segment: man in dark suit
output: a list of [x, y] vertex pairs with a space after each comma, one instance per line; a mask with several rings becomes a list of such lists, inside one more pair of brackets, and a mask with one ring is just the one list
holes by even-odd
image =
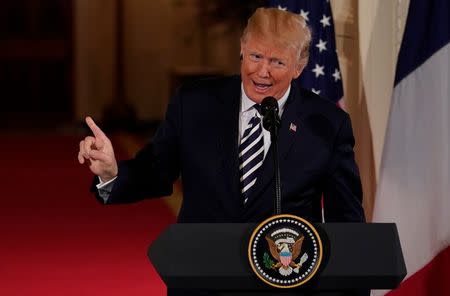
[[[98, 176], [93, 188], [99, 201], [106, 204], [132, 202], [151, 197], [171, 195], [173, 182], [181, 175], [183, 184], [183, 201], [177, 222], [260, 222], [273, 214], [274, 184], [274, 172], [270, 134], [261, 127], [260, 104], [265, 97], [271, 96], [277, 99], [281, 118], [278, 141], [282, 191], [282, 213], [294, 214], [315, 222], [322, 221], [321, 200], [323, 195], [325, 221], [350, 221], [361, 222], [365, 220], [361, 204], [362, 194], [360, 179], [353, 152], [354, 140], [349, 116], [342, 110], [311, 92], [299, 88], [291, 82], [300, 75], [308, 60], [308, 52], [311, 34], [303, 18], [299, 15], [276, 9], [258, 9], [250, 19], [241, 39], [241, 75], [237, 76], [200, 81], [181, 87], [168, 106], [166, 117], [153, 139], [134, 158], [117, 164], [111, 142], [89, 116], [86, 120], [94, 135], [81, 141], [78, 157], [80, 164], [89, 161], [90, 170]], [[181, 295], [204, 295], [197, 291], [169, 291]]]
[[80, 141], [79, 163], [89, 160], [91, 171], [99, 177], [95, 189], [97, 198], [104, 203], [129, 203], [146, 198], [169, 195], [172, 191], [172, 184], [181, 174], [183, 185], [183, 203], [178, 218], [178, 222], [254, 222], [261, 221], [273, 214], [274, 182], [272, 151], [269, 133], [262, 129], [258, 105], [267, 95], [278, 99], [282, 125], [279, 130], [279, 153], [282, 188], [282, 212], [297, 215], [312, 221], [322, 221], [321, 198], [323, 194], [325, 221], [364, 221], [364, 213], [361, 205], [362, 193], [359, 175], [353, 152], [354, 140], [349, 116], [342, 110], [311, 92], [299, 88], [291, 82], [300, 75], [308, 60], [308, 52], [311, 34], [303, 18], [298, 15], [276, 9], [258, 9], [250, 19], [241, 39], [241, 76], [205, 80], [182, 86], [169, 104], [165, 119], [151, 142], [147, 145], [132, 159], [117, 164], [111, 143], [90, 117], [85, 120], [95, 135]]

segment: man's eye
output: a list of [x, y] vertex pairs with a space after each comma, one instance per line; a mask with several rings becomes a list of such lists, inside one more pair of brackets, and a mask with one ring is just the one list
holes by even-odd
[[262, 59], [261, 58], [261, 56], [257, 54], [250, 54], [250, 58], [255, 61]]
[[275, 66], [281, 67], [285, 66], [285, 63], [282, 61], [278, 60], [274, 60], [273, 63]]

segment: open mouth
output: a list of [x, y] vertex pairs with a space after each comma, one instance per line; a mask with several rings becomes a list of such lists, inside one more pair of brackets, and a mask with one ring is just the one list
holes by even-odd
[[269, 89], [272, 85], [273, 84], [262, 83], [258, 83], [254, 81], [252, 81], [254, 86], [255, 86], [256, 90], [259, 91], [263, 92]]

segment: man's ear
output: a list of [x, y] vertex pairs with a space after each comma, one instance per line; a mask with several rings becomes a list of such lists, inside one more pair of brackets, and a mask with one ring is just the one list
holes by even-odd
[[304, 58], [299, 61], [299, 62], [296, 66], [293, 79], [297, 79], [300, 76], [304, 69], [307, 63], [307, 59]]
[[240, 56], [240, 61], [244, 60], [243, 59], [243, 41], [241, 37], [240, 44], [240, 53], [239, 58]]
[[247, 39], [242, 37], [240, 39], [240, 59], [242, 62], [244, 54], [244, 50], [246, 47]]

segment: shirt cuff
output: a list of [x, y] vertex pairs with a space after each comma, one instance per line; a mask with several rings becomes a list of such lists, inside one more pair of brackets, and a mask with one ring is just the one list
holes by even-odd
[[107, 203], [114, 184], [114, 182], [117, 178], [117, 176], [112, 179], [106, 182], [103, 182], [100, 177], [98, 177], [100, 183], [96, 185], [98, 192], [99, 195], [103, 200], [105, 204]]
[[[109, 184], [111, 184], [112, 186], [112, 184], [117, 178], [117, 176], [115, 177], [110, 180], [106, 182], [103, 182], [100, 177], [98, 177], [99, 179], [99, 183], [96, 185], [97, 189], [107, 189]], [[113, 187], [111, 186], [110, 186], [111, 188]]]

